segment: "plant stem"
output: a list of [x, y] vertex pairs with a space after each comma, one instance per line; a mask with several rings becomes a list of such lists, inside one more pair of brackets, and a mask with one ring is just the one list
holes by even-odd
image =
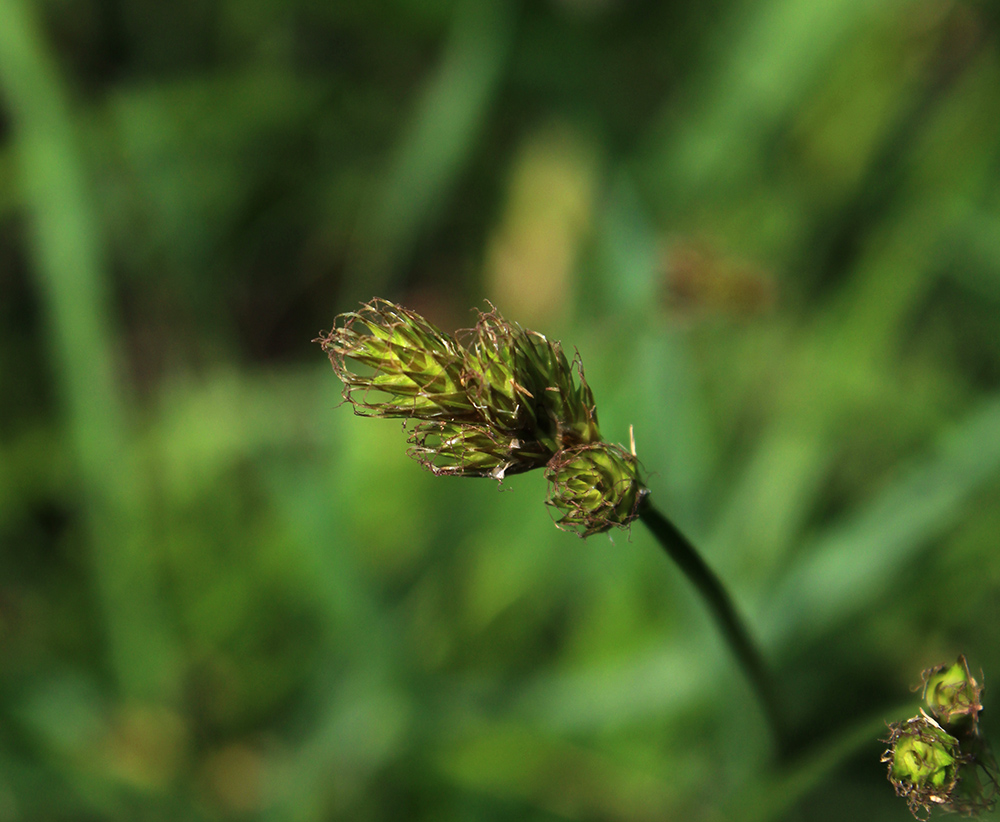
[[690, 541], [678, 530], [676, 526], [650, 503], [647, 498], [640, 509], [639, 517], [655, 537], [669, 557], [676, 563], [705, 600], [725, 639], [748, 679], [759, 701], [773, 735], [779, 761], [786, 751], [786, 739], [780, 706], [771, 676], [723, 584], [702, 558]]

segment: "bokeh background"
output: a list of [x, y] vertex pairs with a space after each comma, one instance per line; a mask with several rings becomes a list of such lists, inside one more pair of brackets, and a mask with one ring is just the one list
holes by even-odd
[[[1000, 22], [995, 3], [957, 0], [712, 0], [696, 3], [631, 0], [0, 0], [0, 820], [780, 820], [907, 820], [878, 760], [885, 721], [913, 713], [921, 669], [965, 653], [987, 683], [985, 730], [994, 727], [990, 687], [1000, 674]], [[541, 475], [503, 482], [435, 478], [407, 458], [399, 423], [355, 418], [314, 338], [335, 316], [378, 294], [423, 312], [447, 331], [471, 326], [484, 301], [581, 353], [607, 438], [627, 444], [631, 425], [655, 501], [695, 540], [733, 592], [776, 672], [801, 753], [779, 774], [767, 767], [769, 744], [762, 716], [700, 603], [643, 528], [582, 541], [553, 527]]]

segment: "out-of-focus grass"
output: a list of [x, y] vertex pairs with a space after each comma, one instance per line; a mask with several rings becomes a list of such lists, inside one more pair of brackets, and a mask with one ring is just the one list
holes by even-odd
[[[805, 818], [907, 819], [878, 765], [879, 718], [900, 718], [921, 669], [964, 652], [989, 677], [1000, 668], [998, 617], [1000, 499], [1000, 93], [996, 19], [984, 3], [581, 4], [179, 2], [167, 18], [149, 3], [0, 4], [0, 819], [780, 819], [793, 808]], [[701, 606], [643, 530], [582, 542], [552, 527], [540, 475], [493, 483], [435, 479], [407, 458], [398, 424], [353, 417], [312, 336], [374, 290], [427, 313], [448, 330], [468, 325], [484, 299], [582, 353], [607, 437], [626, 442], [631, 424], [655, 499], [703, 549], [764, 641], [804, 752], [785, 772], [769, 773], [764, 722]]]
[[170, 649], [156, 612], [155, 584], [143, 543], [149, 518], [145, 516], [142, 481], [126, 428], [128, 415], [114, 372], [113, 329], [108, 314], [108, 291], [93, 204], [87, 193], [72, 120], [40, 32], [29, 9], [15, 0], [2, 6], [5, 23], [0, 48], [0, 73], [12, 120], [13, 147], [21, 166], [21, 185], [37, 279], [58, 395], [65, 409], [66, 439], [63, 445], [73, 453], [78, 467], [80, 488], [79, 500], [114, 673], [123, 692], [130, 696], [160, 698], [169, 687]]

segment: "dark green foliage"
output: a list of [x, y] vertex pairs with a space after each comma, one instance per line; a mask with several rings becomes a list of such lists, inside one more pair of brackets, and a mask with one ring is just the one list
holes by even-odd
[[[796, 805], [803, 820], [905, 819], [872, 740], [916, 710], [894, 705], [919, 669], [964, 652], [992, 678], [1000, 668], [1000, 73], [997, 16], [988, 3], [773, 0], [757, 3], [182, 0], [0, 1], [0, 820], [284, 819], [289, 820], [776, 820]], [[568, 344], [559, 354], [532, 337], [519, 355], [585, 360], [605, 440], [625, 442], [631, 425], [651, 494], [728, 583], [782, 685], [784, 713], [802, 745], [797, 767], [776, 776], [766, 771], [764, 720], [698, 604], [643, 531], [581, 542], [551, 527], [541, 470], [494, 484], [441, 480], [413, 468], [398, 422], [359, 419], [338, 404], [340, 388], [309, 338], [376, 294], [413, 308], [449, 335], [476, 322], [467, 309], [488, 299], [506, 316]], [[501, 392], [488, 397], [503, 429], [565, 416]], [[459, 433], [425, 419], [411, 446], [433, 448], [443, 471], [457, 464], [442, 443]], [[495, 470], [497, 441], [476, 430], [482, 470]], [[559, 398], [592, 409], [592, 398], [566, 386]], [[586, 438], [598, 420], [579, 418], [571, 436]]]

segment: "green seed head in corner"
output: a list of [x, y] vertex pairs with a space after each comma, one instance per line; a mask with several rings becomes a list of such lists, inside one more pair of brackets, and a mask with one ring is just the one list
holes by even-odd
[[965, 656], [959, 656], [957, 662], [951, 665], [941, 665], [923, 672], [924, 686], [923, 693], [929, 712], [945, 727], [953, 731], [959, 730], [975, 734], [978, 726], [978, 715], [982, 708], [980, 700], [982, 688], [971, 675]]
[[957, 782], [959, 767], [963, 761], [958, 740], [950, 735], [936, 722], [922, 712], [918, 717], [890, 726], [889, 749], [883, 754], [882, 761], [889, 763], [889, 779], [897, 794], [906, 798], [911, 811], [919, 818], [920, 813], [928, 814], [932, 807], [947, 807]]

